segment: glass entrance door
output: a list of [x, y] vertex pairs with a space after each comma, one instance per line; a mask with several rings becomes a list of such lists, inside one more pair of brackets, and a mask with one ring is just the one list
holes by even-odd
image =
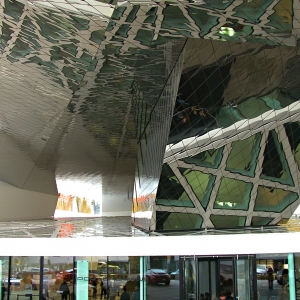
[[195, 258], [184, 258], [183, 265], [183, 271], [184, 277], [183, 275], [184, 280], [183, 285], [183, 298], [184, 300], [197, 299], [196, 296], [196, 262]]
[[213, 259], [206, 260], [200, 259], [198, 261], [198, 295], [199, 295], [198, 299], [205, 300], [215, 299], [217, 295], [218, 291], [217, 287], [219, 283], [218, 284], [217, 267], [217, 261]]
[[234, 287], [235, 271], [233, 259], [232, 257], [230, 258], [224, 258], [218, 259], [218, 271], [220, 279], [219, 292], [219, 293], [224, 294], [226, 294], [228, 298], [234, 294], [234, 290], [235, 286]]
[[240, 257], [233, 256], [231, 257], [199, 257], [195, 259], [194, 257], [183, 258], [183, 291], [182, 295], [184, 300], [190, 299], [209, 300], [214, 300], [219, 298], [222, 294], [226, 295], [226, 299], [248, 300], [252, 299], [253, 293], [254, 272], [252, 271], [254, 258], [250, 256]]
[[248, 300], [252, 299], [252, 288], [254, 280], [253, 276], [252, 263], [252, 262], [254, 258], [250, 257], [246, 257], [248, 258], [241, 258], [235, 259], [235, 274], [236, 282], [235, 280], [236, 289], [235, 294], [236, 292], [236, 299], [241, 300]]

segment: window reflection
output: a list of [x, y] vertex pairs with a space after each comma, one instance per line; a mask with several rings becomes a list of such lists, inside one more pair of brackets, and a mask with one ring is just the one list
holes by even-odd
[[[26, 297], [26, 296], [30, 297], [39, 295], [40, 277], [40, 257], [32, 257], [22, 256], [18, 257], [14, 256], [11, 260], [10, 296], [10, 299], [17, 299], [21, 297]], [[45, 269], [44, 272], [48, 272]]]
[[[1, 299], [6, 300], [7, 298], [8, 293], [9, 273], [9, 258], [5, 256], [0, 256], [0, 278], [2, 279], [2, 283], [0, 287], [0, 291]], [[15, 281], [13, 280], [15, 279], [11, 278], [11, 282]]]

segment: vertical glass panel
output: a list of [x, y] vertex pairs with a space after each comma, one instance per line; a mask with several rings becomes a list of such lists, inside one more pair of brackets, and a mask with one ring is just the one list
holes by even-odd
[[183, 284], [179, 280], [179, 256], [151, 256], [146, 258], [147, 260], [147, 270], [146, 274], [147, 284], [147, 300], [158, 300], [175, 299], [179, 299], [179, 283]]
[[251, 288], [250, 267], [250, 260], [246, 259], [240, 259], [236, 260], [236, 277], [237, 291], [237, 295], [238, 299], [250, 300], [251, 298]]
[[[38, 297], [39, 293], [40, 277], [40, 257], [35, 256], [31, 257], [25, 256], [13, 256], [11, 266], [11, 278], [14, 278], [14, 280], [11, 280], [11, 290], [10, 299], [17, 299], [17, 295], [22, 295], [18, 298], [34, 297]], [[47, 274], [51, 271], [48, 271]]]
[[233, 260], [231, 259], [221, 259], [219, 260], [220, 280], [220, 289], [221, 293], [225, 293], [229, 295], [232, 295], [234, 291], [234, 287], [233, 282], [234, 277]]
[[255, 173], [255, 169], [257, 160], [257, 157], [259, 153], [259, 146], [261, 139], [261, 134], [257, 134], [243, 140], [236, 141], [232, 143], [232, 149], [227, 160], [226, 170], [239, 173], [243, 175], [248, 176], [254, 177]]
[[43, 287], [43, 297], [47, 299], [62, 300], [62, 293], [65, 292], [64, 294], [67, 298], [73, 297], [74, 285], [75, 282], [73, 266], [73, 257], [45, 256], [44, 259]]
[[216, 199], [214, 204], [214, 208], [218, 208], [234, 210], [235, 209], [244, 210], [248, 210], [248, 209], [252, 187], [252, 183], [247, 183], [243, 181], [223, 177], [220, 185]]
[[287, 262], [287, 258], [286, 254], [279, 254], [275, 255], [267, 254], [263, 255], [257, 254], [256, 266], [257, 282], [257, 290], [262, 300], [266, 299], [275, 300], [287, 300], [291, 299], [286, 285], [288, 282], [288, 275], [290, 267]]
[[295, 283], [296, 295], [296, 299], [299, 299], [300, 297], [300, 253], [295, 253], [294, 256], [295, 275]]
[[186, 193], [183, 187], [171, 169], [167, 164], [164, 164], [162, 170], [158, 188], [156, 197], [158, 197], [156, 201], [157, 205], [176, 206], [190, 207], [194, 207], [194, 205]]
[[119, 296], [124, 292], [123, 287], [126, 286], [126, 292], [130, 295], [137, 290], [141, 291], [140, 272], [141, 265], [140, 264], [140, 256], [131, 256], [133, 257], [124, 256], [114, 257], [110, 256], [108, 259], [108, 265], [107, 263], [108, 271], [108, 275], [109, 297], [111, 297], [107, 299], [114, 299]]
[[233, 228], [238, 227], [245, 226], [246, 217], [242, 216], [228, 215], [211, 215], [211, 217], [210, 218], [216, 229], [217, 228]]
[[211, 299], [216, 299], [218, 297], [219, 287], [218, 288], [219, 279], [216, 274], [217, 270], [217, 262], [215, 261], [210, 261], [210, 276], [211, 292], [210, 290], [211, 295]]
[[212, 168], [218, 168], [222, 158], [222, 154], [224, 147], [217, 149], [213, 149], [202, 152], [194, 156], [181, 159], [186, 163], [191, 164], [195, 164], [196, 166], [200, 166]]
[[200, 171], [195, 171], [191, 169], [189, 169], [179, 168], [179, 169], [182, 174], [186, 179], [200, 203], [206, 209], [207, 206], [209, 201], [211, 192], [215, 181], [215, 176], [208, 174], [206, 174]]
[[290, 171], [283, 149], [282, 145], [279, 141], [276, 132], [273, 130], [269, 132], [266, 147], [264, 153], [264, 161], [263, 161], [261, 178], [279, 182], [285, 184], [294, 185], [294, 183], [290, 173]]
[[285, 128], [286, 132], [291, 148], [293, 154], [299, 170], [300, 170], [300, 124], [297, 122], [292, 122], [294, 123], [285, 124]]
[[195, 260], [191, 258], [186, 258], [184, 261], [184, 300], [195, 299], [196, 299], [196, 275]]
[[[0, 294], [2, 298], [0, 299], [6, 300], [8, 299], [8, 295], [9, 267], [9, 257], [7, 256], [0, 256], [0, 277], [2, 281], [2, 283], [0, 286]], [[17, 285], [13, 283], [19, 283], [19, 281], [15, 278], [10, 278], [11, 289], [12, 289]]]
[[200, 296], [199, 299], [205, 299], [205, 295], [211, 295], [210, 275], [210, 263], [209, 261], [205, 261], [199, 260], [198, 265], [198, 275], [199, 273], [198, 280], [198, 292]]
[[282, 189], [259, 186], [257, 192], [257, 196], [254, 208], [255, 211], [282, 212], [286, 207], [290, 205], [298, 199], [298, 194], [297, 194], [293, 192], [282, 190]]
[[273, 219], [274, 218], [265, 217], [261, 217], [256, 216], [252, 217], [251, 225], [254, 226], [264, 226], [269, 224]]
[[[140, 300], [145, 300], [146, 298], [146, 280], [144, 279], [146, 275], [146, 257], [142, 256], [140, 258], [140, 270], [139, 274], [140, 284]], [[116, 295], [119, 296], [119, 294]], [[122, 298], [124, 298], [123, 296]]]
[[193, 229], [197, 229], [201, 228], [202, 222], [203, 220], [201, 216], [197, 214], [183, 213], [168, 213], [161, 223], [157, 216], [157, 230], [172, 230]]
[[[66, 265], [62, 265], [62, 270], [64, 266], [69, 268], [62, 272], [60, 272], [64, 275], [63, 278], [67, 281], [70, 292], [71, 299], [74, 295], [76, 299], [82, 299], [75, 293], [79, 293], [85, 298], [90, 298], [97, 297], [101, 296], [101, 282], [104, 282], [103, 277], [107, 278], [106, 273], [101, 275], [99, 267], [103, 261], [106, 265], [107, 257], [103, 257], [97, 256], [93, 257], [87, 256], [76, 256], [76, 266], [75, 273], [73, 273], [73, 267], [70, 268], [70, 264]], [[67, 260], [65, 259], [71, 260], [71, 258], [63, 257], [62, 259]], [[83, 276], [86, 272], [87, 269], [87, 276]], [[55, 257], [50, 259], [55, 261]], [[84, 279], [78, 279], [78, 277], [82, 277]], [[77, 268], [81, 268], [80, 269], [78, 273]], [[73, 290], [75, 295], [72, 294]]]
[[295, 278], [296, 280], [295, 274], [295, 270], [294, 255], [291, 253], [289, 253], [288, 255], [288, 259], [289, 273], [288, 271], [289, 289], [290, 299], [292, 300], [296, 300], [296, 291]]

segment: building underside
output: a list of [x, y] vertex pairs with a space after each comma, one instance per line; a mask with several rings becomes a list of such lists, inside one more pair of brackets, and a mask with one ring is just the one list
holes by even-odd
[[71, 189], [76, 189], [76, 182], [88, 183], [100, 199], [100, 216], [131, 216], [131, 223], [145, 232], [223, 229], [282, 225], [288, 221], [299, 205], [300, 129], [300, 54], [299, 50], [300, 25], [298, 20], [300, 5], [296, 0], [267, 1], [263, 0], [157, 1], [45, 1], [1, 0], [0, 51], [1, 96], [0, 105], [0, 174], [1, 196], [0, 222], [53, 219], [60, 189], [59, 182], [68, 183]]

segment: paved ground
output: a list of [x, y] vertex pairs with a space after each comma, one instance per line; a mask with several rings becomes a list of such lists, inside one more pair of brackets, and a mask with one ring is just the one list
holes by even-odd
[[266, 280], [257, 280], [257, 284], [258, 290], [259, 299], [264, 300], [288, 300], [290, 299], [288, 289], [284, 288], [282, 288], [282, 286], [278, 284], [276, 280], [273, 281], [273, 290], [269, 290], [268, 285], [268, 281]]
[[[172, 280], [169, 286], [165, 286], [164, 284], [154, 285], [147, 285], [147, 300], [168, 300], [179, 299], [179, 280]], [[268, 280], [257, 280], [258, 294], [258, 300], [288, 300], [290, 299], [288, 290], [284, 288], [282, 290], [282, 286], [278, 284], [276, 280], [274, 280], [273, 285], [273, 290], [269, 290], [268, 285]]]
[[178, 299], [180, 298], [179, 293], [179, 280], [171, 280], [171, 284], [167, 286], [163, 284], [153, 285], [147, 285], [147, 300], [169, 300]]

